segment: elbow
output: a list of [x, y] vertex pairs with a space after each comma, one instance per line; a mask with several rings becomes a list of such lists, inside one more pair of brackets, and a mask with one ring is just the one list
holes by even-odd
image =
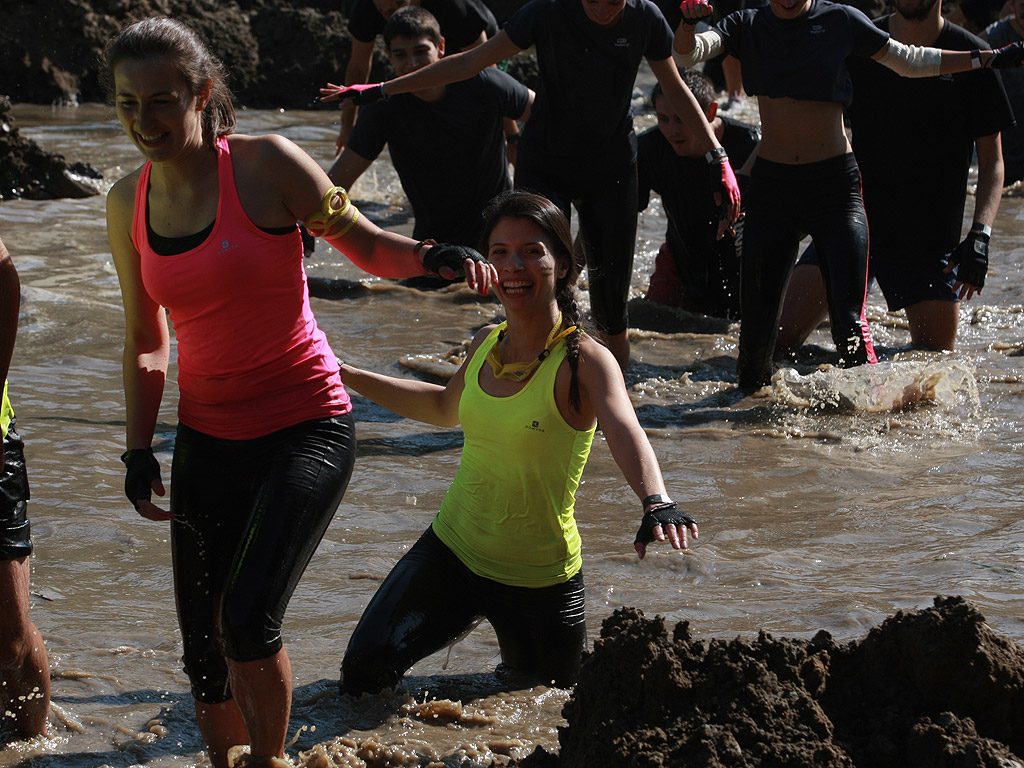
[[700, 48], [695, 39], [690, 41], [690, 47], [683, 51], [684, 41], [677, 35], [673, 43], [674, 59], [679, 66], [690, 67], [694, 66], [702, 61]]

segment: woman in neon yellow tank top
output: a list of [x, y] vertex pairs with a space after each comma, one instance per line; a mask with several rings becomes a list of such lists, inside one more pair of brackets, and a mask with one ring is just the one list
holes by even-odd
[[688, 536], [698, 536], [696, 521], [668, 500], [658, 462], [630, 403], [618, 364], [607, 349], [582, 332], [574, 288], [578, 275], [568, 223], [556, 205], [538, 195], [517, 190], [497, 197], [487, 212], [482, 239], [499, 278], [496, 288], [508, 321], [484, 328], [474, 338], [465, 362], [446, 386], [390, 377], [342, 365], [344, 384], [403, 416], [442, 426], [462, 425], [466, 438], [458, 472], [431, 526], [391, 572], [370, 603], [353, 633], [342, 666], [342, 691], [357, 694], [396, 685], [411, 664], [455, 641], [481, 618], [490, 620], [499, 640], [503, 672], [513, 684], [573, 684], [586, 640], [579, 534], [574, 519], [575, 495], [598, 420], [626, 480], [643, 502], [644, 514], [634, 547], [642, 559], [651, 540], [668, 541], [676, 549], [686, 549]]

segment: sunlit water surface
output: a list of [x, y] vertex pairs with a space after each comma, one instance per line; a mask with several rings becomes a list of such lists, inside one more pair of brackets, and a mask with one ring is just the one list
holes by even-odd
[[[996, 220], [991, 272], [983, 298], [962, 305], [960, 350], [946, 355], [910, 352], [904, 319], [887, 313], [878, 292], [871, 293], [869, 318], [884, 364], [850, 373], [829, 369], [831, 342], [823, 327], [797, 370], [781, 372], [771, 392], [742, 399], [734, 389], [737, 327], [680, 314], [671, 333], [635, 330], [627, 380], [635, 406], [660, 458], [671, 495], [700, 520], [702, 537], [687, 555], [659, 549], [641, 563], [631, 549], [640, 511], [599, 433], [576, 507], [584, 545], [589, 635], [596, 638], [602, 619], [618, 606], [633, 605], [671, 621], [689, 620], [697, 637], [750, 635], [760, 630], [806, 637], [823, 628], [844, 639], [858, 636], [897, 609], [928, 605], [935, 594], [965, 594], [999, 631], [1019, 640], [1024, 636], [1024, 524], [1021, 520], [1021, 379], [1024, 204], [1007, 197]], [[167, 525], [140, 519], [122, 496], [123, 404], [120, 375], [123, 324], [117, 282], [106, 239], [103, 198], [76, 201], [13, 201], [0, 204], [0, 230], [19, 267], [23, 289], [21, 324], [10, 387], [27, 447], [33, 493], [33, 614], [48, 643], [53, 672], [52, 738], [0, 748], [2, 766], [191, 766], [202, 760], [174, 617]], [[338, 667], [351, 630], [380, 580], [429, 523], [458, 463], [461, 433], [410, 423], [355, 397], [361, 450], [351, 487], [291, 604], [284, 629], [297, 680], [289, 754], [312, 765], [479, 763], [527, 754], [535, 743], [554, 748], [567, 690], [498, 691], [490, 674], [499, 657], [494, 634], [485, 623], [450, 650], [414, 667], [405, 693], [353, 701], [336, 693]], [[500, 309], [461, 293], [421, 293], [366, 276], [321, 242], [307, 267], [311, 277], [360, 279], [370, 290], [343, 300], [314, 299], [314, 309], [337, 354], [358, 365], [401, 375], [449, 369], [447, 357]], [[65, 110], [17, 106], [20, 129], [48, 148], [96, 166], [110, 183], [140, 163], [107, 107], [91, 105]], [[326, 165], [333, 150], [335, 113], [242, 111], [240, 131], [284, 133]], [[408, 207], [391, 167], [380, 161], [352, 192], [372, 219], [408, 232]], [[657, 202], [641, 219], [632, 293], [641, 297], [666, 223]], [[173, 439], [176, 400], [172, 386], [164, 399], [156, 446], [166, 474]]]

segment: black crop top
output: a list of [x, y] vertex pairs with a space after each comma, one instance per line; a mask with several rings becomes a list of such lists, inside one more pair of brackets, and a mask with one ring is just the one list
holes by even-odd
[[725, 50], [741, 60], [744, 88], [749, 94], [805, 100], [848, 103], [852, 97], [852, 83], [844, 61], [851, 55], [869, 57], [883, 48], [889, 40], [889, 34], [879, 29], [860, 11], [853, 7], [822, 0], [812, 0], [810, 11], [794, 19], [783, 19], [776, 16], [769, 6], [735, 12], [720, 21], [714, 28], [722, 37]]
[[[157, 255], [168, 256], [181, 254], [198, 247], [204, 243], [212, 231], [215, 224], [215, 220], [198, 232], [188, 235], [177, 237], [167, 237], [157, 234], [150, 225], [147, 217], [147, 233], [150, 247]], [[263, 232], [273, 235], [286, 235], [292, 233], [295, 229], [295, 225], [285, 227], [259, 228]]]

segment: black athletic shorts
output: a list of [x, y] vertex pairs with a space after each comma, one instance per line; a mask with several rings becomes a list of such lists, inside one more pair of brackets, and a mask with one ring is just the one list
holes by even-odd
[[6, 436], [3, 441], [4, 449], [4, 462], [0, 479], [0, 561], [11, 560], [27, 556], [32, 553], [32, 544], [30, 534], [30, 523], [27, 516], [27, 505], [30, 495], [22, 441], [15, 428], [15, 420], [12, 419]]

